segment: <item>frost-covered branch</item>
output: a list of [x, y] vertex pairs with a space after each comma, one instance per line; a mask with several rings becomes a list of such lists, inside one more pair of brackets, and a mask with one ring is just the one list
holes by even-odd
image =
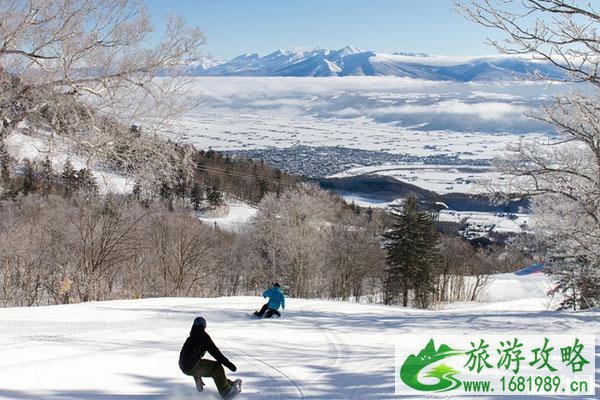
[[[600, 303], [600, 264], [600, 141], [600, 13], [591, 2], [578, 0], [466, 0], [455, 2], [456, 6], [468, 19], [503, 33], [504, 40], [488, 40], [498, 51], [511, 54], [528, 54], [539, 60], [551, 63], [567, 73], [566, 81], [579, 83], [578, 90], [558, 95], [554, 101], [533, 117], [549, 124], [556, 129], [557, 136], [542, 142], [520, 143], [510, 148], [508, 154], [498, 162], [499, 169], [510, 177], [508, 196], [532, 196], [535, 213], [535, 225], [539, 236], [545, 239], [551, 254], [570, 273], [557, 275], [571, 279], [574, 265], [580, 265], [579, 271], [589, 271], [578, 282], [577, 295], [573, 295], [573, 306], [589, 307]], [[566, 283], [559, 278], [559, 285]]]
[[[162, 39], [155, 36], [149, 15], [143, 3], [138, 0], [7, 0], [0, 3], [0, 142], [16, 129], [27, 127], [29, 134], [48, 133], [55, 138], [66, 139], [83, 151], [86, 159], [123, 163], [129, 168], [141, 168], [140, 157], [151, 158], [160, 171], [174, 153], [167, 146], [157, 151], [157, 132], [165, 129], [173, 118], [195, 105], [184, 93], [189, 80], [176, 76], [178, 69], [187, 63], [197, 59], [199, 50], [205, 39], [201, 31], [187, 26], [179, 16], [171, 15], [167, 18]], [[142, 126], [134, 138], [129, 131], [131, 125]]]

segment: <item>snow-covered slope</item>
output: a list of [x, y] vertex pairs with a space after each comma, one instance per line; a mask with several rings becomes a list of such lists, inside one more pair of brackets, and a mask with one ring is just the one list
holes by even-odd
[[65, 163], [68, 159], [75, 169], [89, 168], [95, 179], [101, 194], [112, 193], [120, 194], [131, 193], [135, 184], [135, 178], [127, 175], [118, 171], [103, 169], [93, 165], [88, 165], [83, 158], [75, 153], [72, 147], [65, 140], [51, 141], [42, 136], [36, 137], [26, 135], [17, 130], [9, 134], [6, 139], [5, 144], [9, 155], [17, 161], [16, 169], [20, 168], [22, 162], [26, 159], [33, 162], [42, 163], [47, 156], [52, 163], [55, 171], [62, 172]]
[[256, 214], [259, 210], [257, 208], [243, 202], [234, 200], [226, 200], [226, 204], [216, 210], [197, 213], [198, 219], [207, 224], [212, 225], [231, 232], [238, 232], [242, 230]]
[[481, 57], [451, 57], [401, 53], [387, 54], [361, 50], [350, 45], [338, 50], [315, 49], [311, 50], [296, 49], [290, 50], [278, 50], [267, 55], [253, 54], [244, 54], [224, 63], [203, 68], [191, 67], [188, 73], [192, 75], [227, 76], [294, 76], [298, 77], [349, 76], [395, 76], [434, 80], [445, 80], [466, 82], [475, 81], [528, 79], [533, 73], [537, 72], [556, 79], [562, 75], [560, 70], [550, 64], [520, 57], [495, 56]]
[[[456, 310], [428, 311], [342, 302], [290, 299], [282, 319], [256, 320], [248, 314], [263, 303], [263, 298], [241, 297], [205, 299], [165, 298], [140, 300], [101, 302], [49, 307], [0, 309], [0, 399], [200, 399], [191, 378], [183, 375], [177, 365], [179, 351], [195, 316], [202, 315], [208, 319], [208, 331], [221, 349], [239, 368], [228, 376], [244, 379], [243, 392], [238, 399], [394, 399], [394, 343], [396, 335], [407, 333], [510, 333], [516, 331], [532, 334], [596, 333], [600, 332], [600, 310], [576, 313], [544, 311], [542, 304], [531, 308], [531, 290], [517, 293], [514, 289], [521, 277], [506, 275], [504, 284], [497, 286], [496, 303], [483, 303]], [[210, 380], [201, 398], [219, 399], [214, 385]], [[600, 341], [596, 341], [596, 365], [600, 367]], [[514, 294], [520, 299], [503, 302]], [[528, 311], [521, 311], [524, 304]]]
[[193, 63], [186, 64], [186, 68], [188, 73], [195, 75], [203, 75], [206, 71], [216, 67], [224, 63], [223, 62], [211, 56], [206, 56]]

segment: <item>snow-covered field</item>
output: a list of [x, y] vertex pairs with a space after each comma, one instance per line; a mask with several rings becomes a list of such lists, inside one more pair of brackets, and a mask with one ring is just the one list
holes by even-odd
[[[201, 100], [201, 106], [181, 118], [170, 135], [177, 140], [216, 150], [245, 150], [271, 148], [285, 148], [301, 145], [316, 147], [332, 146], [422, 157], [455, 157], [465, 161], [465, 167], [474, 160], [487, 160], [497, 157], [511, 144], [524, 140], [544, 140], [551, 132], [548, 127], [524, 115], [544, 103], [558, 90], [567, 90], [566, 85], [519, 81], [475, 82], [464, 83], [392, 77], [344, 77], [322, 78], [258, 77], [196, 77], [188, 92]], [[442, 192], [477, 191], [474, 182], [487, 171], [464, 173], [459, 163], [445, 169], [437, 166], [430, 170], [409, 165], [397, 165], [386, 173], [422, 187]], [[347, 173], [361, 173], [359, 160], [358, 168]]]
[[546, 101], [559, 85], [551, 87], [546, 83], [522, 82], [482, 82], [461, 83], [390, 77], [298, 78], [266, 77], [197, 77], [188, 92], [201, 99], [202, 105], [181, 119], [181, 127], [172, 135], [200, 147], [226, 150], [271, 147], [287, 147], [300, 144], [315, 146], [338, 146], [421, 155], [444, 154], [457, 154], [465, 158], [487, 158], [496, 151], [524, 136], [540, 136], [548, 131], [547, 127], [524, 116], [525, 111]]
[[[453, 333], [555, 333], [599, 334], [600, 330], [600, 311], [572, 312], [546, 311], [547, 301], [542, 295], [547, 279], [540, 274], [521, 277], [506, 273], [493, 279], [494, 292], [487, 302], [461, 305], [461, 309], [429, 311], [330, 301], [290, 299], [282, 319], [256, 320], [248, 315], [264, 301], [257, 297], [240, 297], [205, 299], [167, 298], [102, 302], [46, 307], [0, 309], [0, 399], [136, 399], [219, 398], [211, 381], [202, 396], [196, 392], [191, 378], [182, 374], [177, 367], [178, 353], [195, 316], [202, 315], [208, 319], [208, 331], [222, 350], [238, 367], [238, 372], [228, 375], [244, 380], [242, 399], [375, 399], [394, 398], [394, 339], [398, 334]], [[600, 342], [596, 340], [596, 367], [600, 366]]]
[[331, 177], [336, 178], [354, 176], [364, 174], [374, 174], [394, 177], [399, 180], [416, 185], [422, 188], [442, 194], [450, 193], [454, 192], [475, 194], [476, 193], [484, 193], [487, 191], [485, 184], [490, 182], [496, 184], [501, 183], [501, 175], [490, 167], [484, 166], [476, 166], [436, 165], [413, 164], [391, 165], [384, 164], [379, 166], [361, 167], [350, 168], [344, 172], [332, 175]]
[[444, 222], [467, 223], [472, 227], [477, 226], [483, 228], [491, 228], [495, 232], [501, 233], [512, 232], [527, 232], [531, 231], [530, 220], [531, 222], [531, 216], [527, 214], [511, 214], [499, 213], [477, 212], [469, 212], [446, 210], [442, 210], [439, 214], [439, 220]]

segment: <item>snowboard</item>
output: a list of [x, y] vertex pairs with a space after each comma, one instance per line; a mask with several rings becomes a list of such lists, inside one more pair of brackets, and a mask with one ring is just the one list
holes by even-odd
[[233, 398], [238, 394], [241, 392], [241, 387], [242, 383], [241, 379], [236, 379], [233, 384], [233, 385], [229, 391], [223, 398], [224, 400], [228, 400]]
[[262, 317], [255, 314], [256, 313], [251, 313], [250, 316], [256, 319], [269, 319], [280, 318], [282, 317], [275, 314], [271, 317], [262, 316]]

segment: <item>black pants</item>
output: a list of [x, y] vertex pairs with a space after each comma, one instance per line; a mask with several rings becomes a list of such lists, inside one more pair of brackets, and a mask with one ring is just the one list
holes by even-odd
[[268, 303], [263, 305], [260, 311], [256, 312], [255, 313], [256, 316], [261, 317], [265, 314], [265, 318], [271, 318], [274, 314], [278, 316], [278, 317], [282, 317], [279, 311], [278, 310], [274, 310], [269, 308]]

